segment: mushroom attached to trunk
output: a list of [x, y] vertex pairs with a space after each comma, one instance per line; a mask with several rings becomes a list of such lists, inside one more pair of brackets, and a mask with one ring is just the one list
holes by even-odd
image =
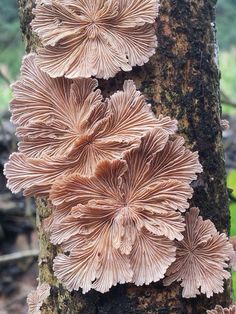
[[12, 120], [17, 126], [17, 134], [20, 139], [19, 147], [20, 153], [13, 153], [5, 167], [5, 173], [8, 180], [8, 187], [14, 192], [19, 192], [22, 188], [26, 196], [47, 196], [53, 182], [60, 176], [75, 173], [79, 173], [83, 175], [93, 175], [95, 168], [100, 161], [105, 159], [110, 160], [121, 158], [124, 152], [138, 145], [142, 136], [155, 127], [161, 127], [172, 135], [178, 126], [176, 120], [161, 116], [157, 119], [152, 112], [143, 95], [137, 90], [133, 81], [125, 81], [123, 91], [118, 91], [109, 98], [103, 101], [100, 91], [97, 87], [97, 80], [89, 78], [85, 79], [70, 80], [63, 78], [53, 79], [39, 69], [35, 62], [35, 55], [31, 54], [24, 58], [20, 80], [13, 85], [14, 98], [11, 103]]
[[30, 292], [27, 298], [27, 301], [29, 309], [28, 313], [31, 314], [40, 314], [41, 312], [41, 310], [40, 310], [42, 306], [44, 301], [49, 297], [50, 293], [50, 285], [46, 283], [42, 283], [44, 284], [40, 284], [35, 291]]
[[214, 308], [216, 309], [209, 310], [208, 309], [207, 314], [236, 314], [236, 306], [234, 305], [233, 305], [228, 308], [223, 308], [222, 306], [218, 305]]
[[139, 146], [127, 151], [122, 160], [110, 161], [106, 160], [99, 163], [94, 176], [86, 177], [76, 174], [68, 176], [56, 181], [52, 188], [50, 197], [56, 209], [55, 213], [60, 212], [60, 219], [59, 223], [55, 220], [52, 230], [51, 241], [55, 244], [61, 244], [65, 251], [70, 251], [69, 256], [61, 254], [56, 257], [54, 263], [55, 274], [66, 286], [70, 290], [82, 288], [85, 293], [92, 288], [102, 292], [108, 291], [116, 283], [133, 282], [137, 285], [148, 284], [153, 281], [157, 281], [163, 278], [167, 269], [175, 259], [175, 248], [174, 239], [182, 240], [185, 225], [181, 215], [189, 206], [188, 201], [193, 193], [190, 183], [202, 169], [199, 163], [197, 153], [193, 153], [184, 147], [184, 141], [182, 137], [169, 138], [169, 134], [161, 128], [155, 128], [143, 137]]
[[68, 78], [88, 77], [95, 76], [99, 78], [107, 79], [116, 75], [120, 70], [129, 71], [136, 65], [144, 65], [154, 53], [157, 46], [154, 23], [158, 14], [159, 0], [91, 0], [87, 1], [75, 0], [61, 0], [57, 1], [41, 0], [36, 2], [37, 4], [33, 12], [35, 17], [31, 24], [33, 29], [38, 35], [44, 47], [38, 49], [37, 63], [43, 71], [47, 72], [52, 77], [59, 77], [64, 76]]
[[228, 267], [227, 261], [229, 261], [233, 249], [226, 236], [224, 233], [220, 234], [217, 231], [213, 223], [209, 220], [203, 220], [201, 216], [199, 216], [199, 208], [191, 208], [189, 213], [186, 213], [186, 229], [183, 234], [185, 238], [181, 241], [176, 243], [177, 248], [176, 255], [176, 260], [170, 267], [167, 272], [167, 277], [164, 281], [164, 285], [169, 285], [175, 281], [181, 281], [181, 285], [183, 288], [183, 297], [188, 298], [196, 297], [200, 292], [205, 294], [209, 298], [215, 293], [219, 293], [223, 292], [224, 279], [230, 279], [230, 272], [224, 269]]

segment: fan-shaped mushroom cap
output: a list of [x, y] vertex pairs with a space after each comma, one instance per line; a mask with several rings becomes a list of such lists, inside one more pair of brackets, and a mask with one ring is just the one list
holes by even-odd
[[30, 292], [30, 293], [27, 298], [27, 301], [29, 309], [28, 313], [31, 314], [39, 314], [41, 313], [40, 308], [41, 308], [43, 303], [47, 298], [50, 294], [50, 285], [46, 283], [42, 283], [44, 284], [40, 284], [35, 291]]
[[38, 53], [37, 62], [41, 69], [46, 72], [52, 77], [59, 77], [64, 76], [69, 78], [88, 77], [95, 76], [99, 78], [106, 78], [113, 77], [119, 70], [130, 71], [134, 65], [142, 65], [148, 61], [150, 57], [154, 54], [157, 43], [155, 32], [154, 23], [158, 13], [158, 0], [91, 0], [87, 1], [81, 0], [39, 0], [33, 12], [35, 15], [32, 25], [33, 30], [38, 34], [44, 47], [38, 49]]
[[92, 175], [99, 161], [106, 159], [111, 160], [122, 157], [124, 152], [138, 145], [141, 137], [154, 127], [162, 127], [164, 131], [171, 134], [175, 132], [177, 123], [168, 117], [160, 116], [156, 119], [145, 99], [137, 90], [133, 81], [125, 81], [123, 91], [119, 91], [103, 102], [100, 90], [96, 89], [98, 82], [94, 79], [86, 79], [68, 80], [64, 78], [52, 79], [35, 65], [35, 55], [31, 54], [24, 59], [20, 79], [13, 87], [14, 97], [11, 103], [12, 120], [17, 126], [17, 134], [20, 139], [19, 147], [20, 153], [13, 153], [5, 167], [5, 173], [8, 179], [8, 187], [14, 192], [18, 192], [23, 189], [25, 195], [47, 195], [52, 184], [58, 176], [79, 173], [85, 175]]
[[111, 286], [118, 283], [133, 282], [137, 285], [148, 284], [163, 278], [166, 270], [175, 259], [175, 247], [172, 240], [183, 238], [182, 234], [185, 226], [180, 212], [188, 208], [188, 200], [192, 195], [192, 190], [189, 183], [196, 178], [196, 174], [202, 170], [198, 160], [198, 153], [192, 153], [184, 147], [184, 142], [182, 138], [170, 140], [168, 133], [157, 127], [145, 135], [141, 140], [140, 145], [125, 153], [123, 160], [110, 161], [106, 160], [99, 163], [94, 176], [86, 177], [76, 174], [57, 180], [53, 187], [50, 195], [52, 202], [60, 214], [60, 222], [55, 221], [52, 231], [51, 241], [55, 244], [61, 244], [65, 251], [70, 251], [70, 256], [60, 254], [54, 261], [55, 274], [70, 290], [82, 288], [85, 293], [92, 288], [102, 292], [108, 291]]
[[199, 208], [191, 208], [190, 212], [186, 214], [186, 229], [184, 233], [183, 232], [184, 238], [181, 242], [176, 242], [177, 249], [176, 260], [167, 271], [167, 277], [164, 281], [164, 285], [169, 285], [175, 281], [181, 281], [181, 285], [183, 288], [183, 297], [187, 298], [196, 297], [200, 292], [206, 294], [207, 297], [211, 297], [215, 293], [223, 292], [223, 280], [230, 278], [230, 273], [224, 269], [228, 266], [226, 262], [232, 253], [232, 246], [229, 242], [225, 234], [219, 234], [214, 225], [210, 220], [203, 220], [201, 216], [199, 216]]
[[235, 236], [230, 238], [230, 242], [233, 246], [233, 249], [232, 254], [230, 258], [230, 264], [233, 270], [235, 271], [236, 269], [236, 238]]
[[208, 309], [207, 314], [236, 314], [236, 306], [234, 305], [233, 305], [228, 308], [223, 308], [222, 306], [218, 305], [214, 308], [216, 309], [210, 310], [209, 311]]
[[[164, 132], [161, 128], [156, 128], [143, 137], [139, 146], [125, 153], [124, 157], [128, 170], [123, 174], [122, 187], [130, 199], [134, 195], [140, 199], [140, 203], [135, 202], [142, 207], [142, 201], [150, 200], [154, 204], [156, 204], [156, 200], [152, 198], [151, 192], [155, 193], [155, 188], [168, 186], [178, 187], [182, 188], [181, 184], [184, 184], [183, 192], [186, 185], [189, 192], [188, 196], [191, 196], [192, 191], [188, 184], [197, 178], [196, 173], [200, 173], [203, 169], [199, 163], [197, 152], [193, 153], [184, 147], [184, 140], [180, 136], [172, 140], [168, 140], [168, 133]], [[103, 161], [96, 171], [96, 176], [91, 178], [84, 178], [77, 174], [65, 177], [54, 185], [51, 192], [51, 198], [58, 211], [68, 210], [79, 204], [85, 204], [97, 195], [98, 183], [102, 169], [109, 165], [108, 161]], [[177, 208], [176, 203], [181, 197], [182, 193], [173, 193], [170, 187], [165, 193], [166, 197], [170, 198], [174, 201], [167, 203], [164, 197], [161, 199], [168, 208], [184, 211], [188, 208], [187, 197], [184, 196], [182, 205]], [[80, 193], [80, 188], [84, 189], [84, 183], [87, 183], [89, 189], [86, 194]], [[107, 186], [111, 186], [111, 182], [105, 182], [106, 186], [105, 190], [107, 191]], [[101, 189], [102, 198], [105, 198]], [[118, 186], [114, 186], [115, 191]], [[151, 205], [149, 201], [146, 205]], [[104, 174], [101, 179], [105, 178]]]

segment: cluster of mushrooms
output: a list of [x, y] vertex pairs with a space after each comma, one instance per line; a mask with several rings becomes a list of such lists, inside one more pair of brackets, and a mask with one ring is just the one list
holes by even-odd
[[[54, 258], [54, 274], [69, 291], [82, 289], [84, 294], [92, 288], [103, 293], [119, 283], [149, 284], [164, 278], [164, 286], [180, 280], [184, 297], [191, 298], [203, 292], [208, 297], [223, 291], [224, 279], [229, 279], [228, 262], [235, 253], [225, 234], [220, 234], [210, 220], [203, 220], [197, 208], [188, 208], [193, 192], [191, 184], [202, 171], [197, 152], [191, 152], [185, 145], [184, 138], [176, 134], [178, 121], [161, 115], [155, 117], [150, 107], [131, 79], [124, 82], [123, 89], [104, 99], [99, 88], [97, 78], [107, 79], [116, 75], [120, 70], [129, 71], [136, 65], [142, 66], [154, 54], [157, 43], [155, 32], [155, 20], [158, 14], [158, 0], [37, 0], [32, 27], [39, 37], [42, 45], [37, 51], [24, 57], [20, 80], [13, 85], [13, 99], [10, 106], [12, 121], [17, 127], [16, 133], [19, 138], [19, 152], [13, 153], [5, 167], [5, 174], [8, 180], [8, 186], [15, 194], [23, 189], [24, 195], [47, 198], [53, 208], [53, 213], [45, 222], [44, 227], [50, 234], [51, 243], [61, 246], [63, 252]], [[30, 313], [40, 309], [43, 300], [50, 295], [50, 285], [41, 282], [36, 292], [31, 293], [28, 298]], [[214, 310], [207, 313], [227, 313]]]

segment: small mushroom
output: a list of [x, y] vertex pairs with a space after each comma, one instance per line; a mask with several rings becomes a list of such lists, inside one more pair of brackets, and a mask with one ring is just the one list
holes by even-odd
[[228, 308], [223, 308], [222, 306], [218, 305], [214, 308], [216, 309], [208, 310], [207, 309], [207, 314], [236, 314], [236, 306], [234, 305], [233, 305]]
[[209, 220], [203, 220], [201, 216], [199, 216], [199, 208], [191, 208], [189, 213], [186, 213], [186, 229], [184, 233], [184, 239], [179, 242], [176, 241], [177, 250], [175, 262], [170, 266], [166, 273], [167, 277], [164, 281], [164, 285], [169, 285], [175, 281], [181, 281], [181, 285], [183, 288], [183, 297], [188, 298], [196, 297], [200, 292], [205, 294], [209, 298], [215, 293], [219, 293], [223, 292], [223, 280], [230, 278], [230, 273], [224, 268], [228, 267], [227, 263], [232, 253], [232, 246], [224, 233], [220, 234], [217, 231], [213, 223]]
[[177, 121], [161, 115], [156, 119], [144, 97], [137, 89], [132, 80], [125, 81], [123, 91], [118, 91], [104, 102], [100, 91], [97, 87], [97, 79], [85, 79], [69, 80], [64, 78], [52, 79], [35, 65], [35, 55], [31, 54], [24, 58], [20, 80], [13, 87], [14, 97], [11, 103], [12, 120], [17, 126], [17, 134], [20, 139], [19, 148], [20, 153], [13, 153], [5, 167], [5, 174], [8, 180], [8, 187], [15, 193], [23, 189], [26, 196], [47, 196], [53, 182], [60, 176], [75, 173], [79, 173], [83, 175], [92, 175], [99, 161], [106, 159], [111, 160], [122, 157], [124, 152], [138, 145], [142, 136], [155, 127], [161, 127], [172, 135], [177, 127]]
[[35, 291], [30, 292], [27, 298], [28, 307], [29, 309], [28, 313], [31, 314], [40, 314], [41, 312], [40, 310], [42, 306], [44, 301], [49, 297], [50, 293], [50, 285], [46, 283], [42, 283], [44, 284], [40, 284]]
[[222, 131], [225, 131], [230, 129], [230, 122], [228, 120], [224, 119], [220, 121]]
[[236, 271], [236, 237], [234, 236], [235, 237], [230, 237], [229, 241], [231, 241], [229, 242], [233, 245], [233, 249], [232, 254], [230, 258], [230, 264], [233, 270]]

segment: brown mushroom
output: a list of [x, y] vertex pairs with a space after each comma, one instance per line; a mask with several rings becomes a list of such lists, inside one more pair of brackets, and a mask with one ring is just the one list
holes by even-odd
[[70, 251], [70, 256], [61, 254], [55, 258], [54, 265], [55, 275], [64, 283], [69, 290], [82, 288], [85, 293], [92, 288], [102, 292], [108, 291], [111, 286], [118, 283], [133, 282], [137, 285], [148, 284], [153, 281], [158, 281], [163, 277], [167, 269], [175, 259], [175, 247], [173, 240], [183, 238], [182, 233], [185, 227], [181, 213], [189, 207], [188, 200], [193, 194], [189, 183], [196, 178], [196, 174], [202, 170], [198, 160], [198, 153], [192, 153], [184, 147], [183, 138], [169, 139], [169, 134], [158, 127], [143, 137], [139, 146], [124, 154], [123, 160], [110, 161], [106, 160], [99, 163], [94, 176], [86, 177], [76, 174], [65, 177], [54, 184], [50, 195], [52, 202], [57, 208], [55, 212], [60, 212], [60, 216], [63, 217], [58, 224], [55, 220], [51, 240], [55, 244], [61, 244], [65, 251]]
[[230, 237], [230, 239], [229, 239], [231, 244], [233, 245], [233, 249], [232, 254], [230, 258], [230, 265], [235, 272], [236, 270], [236, 237], [234, 236], [235, 237]]
[[38, 34], [44, 47], [38, 49], [37, 63], [43, 71], [47, 72], [52, 77], [59, 77], [64, 76], [69, 78], [88, 77], [94, 76], [107, 79], [114, 76], [119, 70], [130, 71], [134, 65], [142, 65], [148, 61], [150, 57], [154, 54], [157, 43], [154, 26], [155, 20], [158, 14], [158, 0], [91, 0], [87, 1], [81, 0], [39, 0], [33, 12], [35, 15], [32, 25], [33, 30]]
[[236, 306], [234, 305], [233, 305], [228, 308], [223, 308], [222, 306], [218, 305], [214, 308], [216, 309], [210, 310], [209, 311], [208, 309], [207, 314], [236, 314]]
[[181, 281], [181, 285], [183, 288], [183, 297], [187, 298], [196, 297], [200, 292], [205, 294], [209, 298], [215, 293], [223, 292], [223, 280], [230, 278], [230, 273], [224, 268], [228, 267], [227, 262], [232, 253], [232, 246], [224, 233], [220, 234], [217, 231], [213, 223], [209, 220], [203, 220], [201, 216], [199, 216], [199, 208], [191, 208], [189, 213], [186, 213], [186, 229], [184, 233], [183, 232], [184, 238], [181, 242], [176, 242], [177, 249], [176, 254], [176, 260], [170, 267], [166, 273], [167, 277], [164, 281], [164, 285], [169, 285], [175, 281]]
[[140, 141], [140, 137], [150, 130], [155, 127], [161, 127], [172, 135], [176, 129], [176, 121], [161, 115], [156, 119], [145, 99], [136, 88], [133, 81], [125, 81], [123, 91], [119, 91], [103, 102], [100, 90], [96, 89], [98, 82], [94, 79], [85, 79], [69, 80], [64, 78], [52, 79], [35, 65], [35, 54], [30, 54], [24, 60], [20, 79], [13, 87], [14, 97], [11, 103], [12, 120], [17, 126], [17, 134], [20, 139], [19, 147], [20, 153], [13, 153], [5, 167], [5, 173], [8, 180], [8, 187], [14, 192], [18, 192], [23, 189], [25, 195], [47, 195], [53, 182], [60, 176], [75, 173], [86, 175], [92, 175], [99, 161], [106, 159], [111, 160], [122, 157], [124, 152], [138, 145]]
[[44, 302], [50, 294], [50, 285], [46, 283], [42, 283], [44, 284], [40, 284], [35, 291], [30, 292], [27, 298], [27, 301], [29, 309], [28, 313], [31, 314], [40, 314], [41, 312], [40, 310]]

